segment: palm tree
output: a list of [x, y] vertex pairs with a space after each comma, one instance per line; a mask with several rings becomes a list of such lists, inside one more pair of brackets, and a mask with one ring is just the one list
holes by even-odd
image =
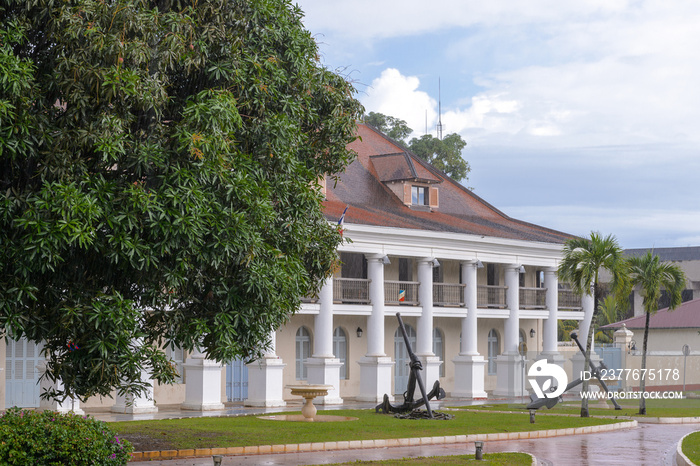
[[[575, 293], [581, 296], [593, 294], [595, 301], [598, 297], [599, 279], [599, 273], [601, 269], [606, 269], [611, 275], [612, 293], [622, 302], [622, 294], [627, 287], [626, 263], [622, 256], [622, 251], [615, 237], [610, 235], [603, 238], [598, 232], [591, 232], [590, 238], [572, 238], [565, 243], [563, 251], [564, 255], [558, 270], [559, 279], [569, 283]], [[585, 348], [584, 370], [588, 370], [590, 363], [591, 344], [596, 318], [597, 307], [594, 303], [594, 310], [589, 328], [588, 335], [581, 335], [586, 338]], [[581, 417], [589, 417], [588, 404], [588, 398], [583, 397], [581, 408]], [[585, 380], [582, 386], [584, 392], [588, 391], [589, 381]]]
[[597, 329], [595, 333], [595, 340], [602, 343], [611, 343], [613, 339], [612, 336], [612, 330], [602, 330], [600, 327], [617, 322], [620, 318], [619, 305], [614, 295], [607, 295], [598, 305], [598, 312], [596, 324]]
[[[657, 311], [662, 288], [666, 290], [670, 298], [669, 310], [675, 309], [682, 303], [682, 292], [685, 286], [685, 274], [678, 265], [660, 261], [659, 257], [648, 251], [645, 256], [628, 258], [630, 278], [630, 286], [639, 285], [641, 294], [643, 298], [643, 306], [646, 315], [641, 368], [644, 375], [646, 367], [647, 346], [650, 316]], [[646, 415], [646, 406], [644, 397], [640, 397], [639, 414]], [[641, 392], [645, 392], [645, 378], [641, 378], [640, 385]]]

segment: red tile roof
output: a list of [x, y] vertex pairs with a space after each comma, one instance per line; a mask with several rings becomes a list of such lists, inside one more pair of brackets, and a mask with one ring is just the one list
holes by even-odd
[[[332, 221], [337, 221], [346, 205], [350, 206], [345, 218], [346, 223], [461, 233], [549, 243], [564, 243], [571, 235], [511, 218], [498, 210], [446, 175], [418, 157], [402, 148], [383, 134], [364, 124], [358, 124], [358, 139], [348, 146], [357, 152], [357, 158], [340, 176], [336, 185], [331, 179], [327, 184], [327, 199], [325, 203], [325, 216]], [[401, 178], [409, 173], [410, 165], [414, 167], [416, 174], [415, 179], [437, 182], [439, 193], [439, 207], [430, 211], [422, 211], [411, 209], [382, 182]], [[404, 160], [401, 167], [393, 167], [379, 160], [390, 153], [395, 161]]]
[[[662, 309], [650, 316], [649, 328], [700, 328], [700, 299], [695, 299], [681, 304], [679, 307], [672, 311], [667, 308]], [[626, 327], [632, 329], [644, 329], [646, 316], [642, 315], [604, 326], [601, 328], [620, 328], [624, 323]]]

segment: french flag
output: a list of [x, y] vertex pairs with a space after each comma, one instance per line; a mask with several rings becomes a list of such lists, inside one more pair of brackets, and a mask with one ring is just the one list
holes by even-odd
[[347, 211], [349, 207], [347, 204], [338, 222], [338, 231], [340, 232], [341, 238], [343, 235], [343, 229], [344, 219]]

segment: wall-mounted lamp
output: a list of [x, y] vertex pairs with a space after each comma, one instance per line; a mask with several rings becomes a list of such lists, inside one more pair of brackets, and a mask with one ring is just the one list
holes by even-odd
[[484, 264], [481, 262], [483, 261], [477, 260], [476, 264], [478, 269], [483, 268], [484, 268]]
[[439, 261], [435, 258], [436, 259], [433, 259], [432, 263], [434, 267], [440, 267], [440, 265]]
[[362, 328], [358, 327], [356, 331], [356, 334], [358, 338], [361, 338], [363, 333], [363, 332]]
[[628, 344], [628, 347], [629, 351], [637, 351], [636, 344], [635, 340], [631, 340]]
[[530, 333], [530, 337], [533, 338], [534, 338], [536, 333], [534, 329], [531, 328], [530, 332], [528, 333]]
[[522, 264], [519, 269], [519, 273], [522, 274], [526, 273], [525, 267]]
[[385, 255], [382, 259], [383, 266], [384, 265], [390, 265], [391, 263], [389, 259], [388, 255]]

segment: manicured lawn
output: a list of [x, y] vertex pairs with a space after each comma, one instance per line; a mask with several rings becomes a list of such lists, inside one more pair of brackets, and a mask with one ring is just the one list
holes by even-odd
[[319, 411], [320, 414], [356, 417], [360, 420], [334, 423], [312, 423], [263, 420], [253, 416], [237, 417], [211, 417], [168, 420], [119, 422], [110, 424], [120, 435], [133, 443], [137, 451], [199, 448], [207, 448], [359, 440], [444, 436], [556, 429], [615, 423], [613, 419], [603, 419], [551, 416], [540, 416], [535, 424], [530, 424], [529, 416], [517, 414], [479, 413], [451, 411], [456, 417], [451, 420], [401, 420], [388, 415], [375, 414], [374, 410]]
[[[646, 399], [647, 417], [700, 417], [700, 399], [672, 399], [666, 400]], [[589, 413], [594, 416], [638, 416], [639, 405], [638, 400], [622, 400], [617, 402], [623, 409], [615, 410], [611, 402], [607, 402], [609, 409], [599, 407], [600, 401], [590, 401], [589, 406]], [[580, 401], [568, 401], [557, 404], [553, 409], [540, 408], [537, 414], [580, 414]], [[525, 404], [495, 404], [460, 408], [465, 409], [474, 409], [494, 411], [522, 411], [526, 414]]]
[[686, 437], [683, 441], [682, 446], [682, 451], [692, 462], [696, 464], [700, 464], [700, 432], [694, 432]]
[[407, 466], [430, 465], [459, 465], [468, 464], [498, 466], [504, 465], [513, 466], [530, 466], [532, 459], [529, 455], [521, 453], [494, 453], [492, 454], [484, 454], [482, 462], [475, 460], [473, 455], [446, 456], [432, 457], [408, 458], [397, 460], [369, 461], [359, 461], [348, 463], [340, 463], [330, 466], [358, 466], [356, 465], [365, 466], [371, 465], [382, 466]]

